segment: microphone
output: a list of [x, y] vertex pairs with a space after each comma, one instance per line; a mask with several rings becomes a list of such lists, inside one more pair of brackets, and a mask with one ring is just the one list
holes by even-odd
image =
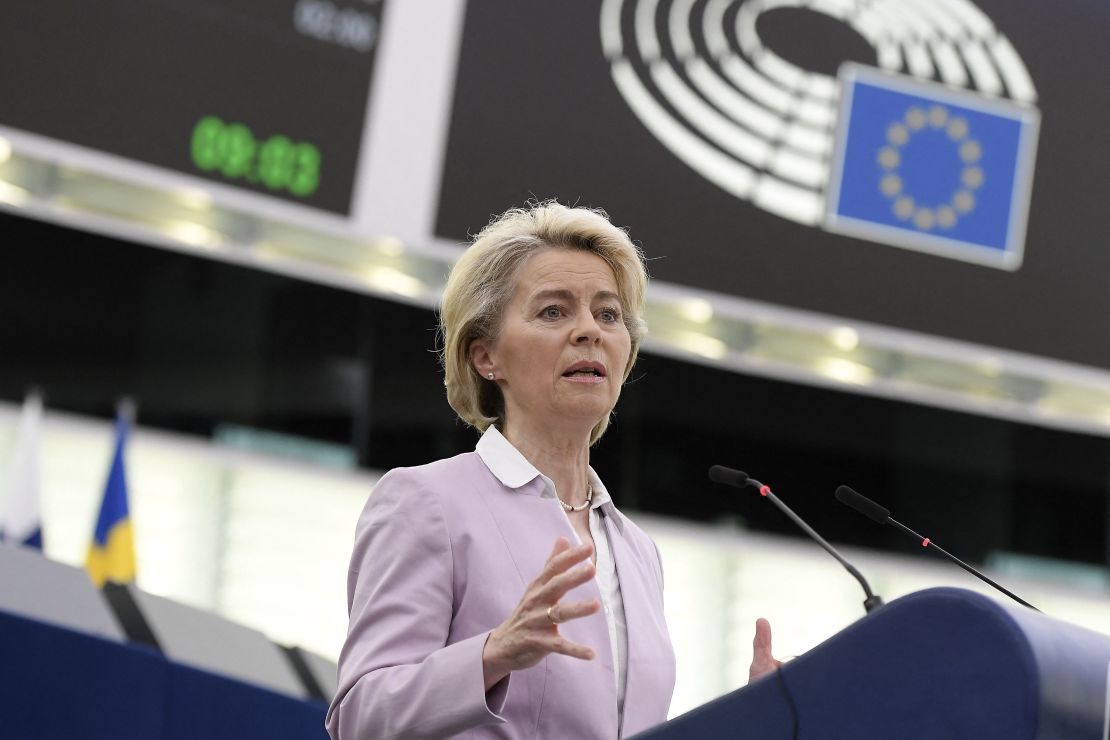
[[843, 556], [775, 495], [768, 486], [741, 471], [714, 464], [709, 470], [709, 477], [712, 481], [740, 488], [751, 486], [757, 488], [760, 494], [769, 500], [843, 566], [862, 585], [866, 598], [863, 604], [867, 613], [884, 604], [882, 598], [873, 593], [868, 583], [858, 570], [847, 561]]
[[750, 479], [748, 475], [744, 472], [719, 465], [714, 465], [709, 468], [708, 475], [711, 481], [741, 488], [748, 485]]
[[867, 498], [845, 485], [841, 485], [836, 489], [835, 496], [837, 500], [882, 525], [890, 523], [920, 542], [923, 548], [932, 548], [965, 570], [1024, 606], [1039, 612], [1040, 610], [939, 546], [929, 538], [922, 536], [891, 517], [888, 509]]

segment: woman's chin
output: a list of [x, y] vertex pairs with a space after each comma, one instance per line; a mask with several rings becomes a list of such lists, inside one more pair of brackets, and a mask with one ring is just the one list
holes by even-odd
[[613, 407], [608, 398], [582, 398], [570, 400], [557, 406], [553, 414], [555, 418], [564, 420], [569, 423], [575, 423], [583, 425], [591, 429], [611, 412]]

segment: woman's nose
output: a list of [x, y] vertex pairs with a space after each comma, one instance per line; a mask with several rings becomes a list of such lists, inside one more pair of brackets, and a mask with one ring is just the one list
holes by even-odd
[[601, 336], [600, 328], [592, 316], [586, 319], [576, 328], [573, 341], [577, 344], [584, 344], [599, 341]]

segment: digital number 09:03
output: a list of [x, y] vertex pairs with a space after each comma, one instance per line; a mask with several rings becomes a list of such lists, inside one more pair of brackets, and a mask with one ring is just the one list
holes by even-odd
[[246, 125], [238, 123], [226, 124], [216, 116], [206, 116], [199, 121], [193, 130], [191, 144], [191, 160], [201, 171], [218, 172], [231, 179], [242, 179], [252, 183], [260, 183], [273, 190], [286, 189], [296, 197], [307, 197], [316, 191], [320, 181], [321, 155], [317, 147], [307, 142], [295, 143], [285, 136], [275, 135], [260, 142]]

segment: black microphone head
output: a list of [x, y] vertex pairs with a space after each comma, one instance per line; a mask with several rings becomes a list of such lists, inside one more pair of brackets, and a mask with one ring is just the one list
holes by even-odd
[[880, 524], [884, 524], [889, 520], [890, 511], [845, 485], [841, 485], [836, 489], [835, 496], [837, 500]]
[[749, 480], [749, 476], [744, 472], [723, 466], [719, 465], [714, 465], [709, 468], [708, 475], [711, 481], [742, 488], [748, 484]]

